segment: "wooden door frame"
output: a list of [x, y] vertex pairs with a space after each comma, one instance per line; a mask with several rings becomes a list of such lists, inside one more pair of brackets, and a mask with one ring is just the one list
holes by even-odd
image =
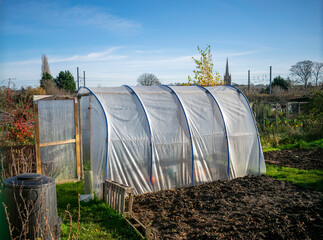
[[[40, 95], [39, 95], [34, 95], [34, 111], [35, 133], [35, 138], [36, 160], [36, 165], [37, 173], [42, 174], [41, 165], [41, 158], [40, 149], [41, 147], [58, 145], [62, 144], [73, 143], [75, 142], [76, 158], [76, 162], [77, 178], [80, 179], [82, 173], [81, 168], [82, 164], [81, 161], [82, 157], [81, 155], [82, 149], [81, 142], [81, 135], [80, 112], [81, 108], [80, 105], [80, 101], [77, 97], [65, 96]], [[39, 117], [38, 106], [38, 102], [43, 100], [73, 100], [74, 116], [75, 138], [66, 140], [51, 142], [44, 143], [40, 143], [39, 128]]]

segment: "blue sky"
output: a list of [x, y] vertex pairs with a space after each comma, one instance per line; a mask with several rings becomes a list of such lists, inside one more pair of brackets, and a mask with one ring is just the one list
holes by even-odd
[[228, 57], [233, 82], [241, 84], [247, 83], [247, 71], [251, 69], [251, 79], [257, 83], [267, 79], [270, 64], [273, 68], [273, 75], [287, 76], [291, 65], [303, 60], [323, 61], [323, 34], [322, 30], [323, 16], [323, 0], [291, 1], [284, 0], [274, 1], [233, 1], [201, 0], [191, 1], [187, 0], [139, 1], [122, 0], [82, 1], [32, 1], [0, 0], [0, 85], [6, 84], [5, 79], [12, 78], [17, 86], [38, 86], [41, 70], [41, 54], [47, 54], [51, 72], [54, 77], [62, 70], [70, 70], [76, 77], [76, 67], [79, 67], [81, 72], [86, 71], [87, 86], [119, 86], [125, 84], [136, 85], [136, 80], [139, 75], [146, 72], [155, 74], [164, 83], [185, 82], [194, 69], [193, 56], [198, 57], [197, 46], [205, 47], [211, 45], [215, 68], [223, 76], [226, 58]]

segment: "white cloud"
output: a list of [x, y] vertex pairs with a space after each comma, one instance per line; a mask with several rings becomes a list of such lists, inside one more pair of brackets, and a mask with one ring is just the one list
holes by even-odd
[[118, 49], [116, 46], [115, 48], [111, 48], [105, 51], [100, 52], [96, 52], [90, 53], [86, 55], [76, 55], [68, 57], [55, 57], [49, 60], [49, 63], [70, 62], [90, 62], [103, 61], [107, 61], [118, 60], [127, 58], [127, 56], [125, 55], [114, 55], [113, 52]]

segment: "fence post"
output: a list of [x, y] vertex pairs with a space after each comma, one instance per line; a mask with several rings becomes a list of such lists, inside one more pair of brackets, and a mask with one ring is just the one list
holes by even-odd
[[120, 209], [122, 216], [125, 210], [125, 190], [123, 187], [121, 190], [121, 204], [120, 208], [122, 209]]
[[38, 107], [38, 100], [34, 101], [34, 114], [35, 132], [35, 141], [36, 159], [36, 165], [37, 173], [41, 174], [41, 163], [40, 146], [39, 128], [39, 124]]
[[130, 215], [132, 212], [133, 198], [133, 192], [129, 193], [128, 211]]

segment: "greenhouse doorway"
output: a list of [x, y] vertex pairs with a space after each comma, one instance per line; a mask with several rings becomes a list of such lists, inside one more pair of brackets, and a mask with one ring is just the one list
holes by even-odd
[[80, 125], [79, 114], [80, 104], [77, 97], [67, 96], [35, 95], [33, 101], [34, 101], [35, 135], [36, 160], [37, 172], [38, 173], [55, 178], [56, 182], [63, 182], [75, 179], [80, 179], [82, 174], [81, 147]]

